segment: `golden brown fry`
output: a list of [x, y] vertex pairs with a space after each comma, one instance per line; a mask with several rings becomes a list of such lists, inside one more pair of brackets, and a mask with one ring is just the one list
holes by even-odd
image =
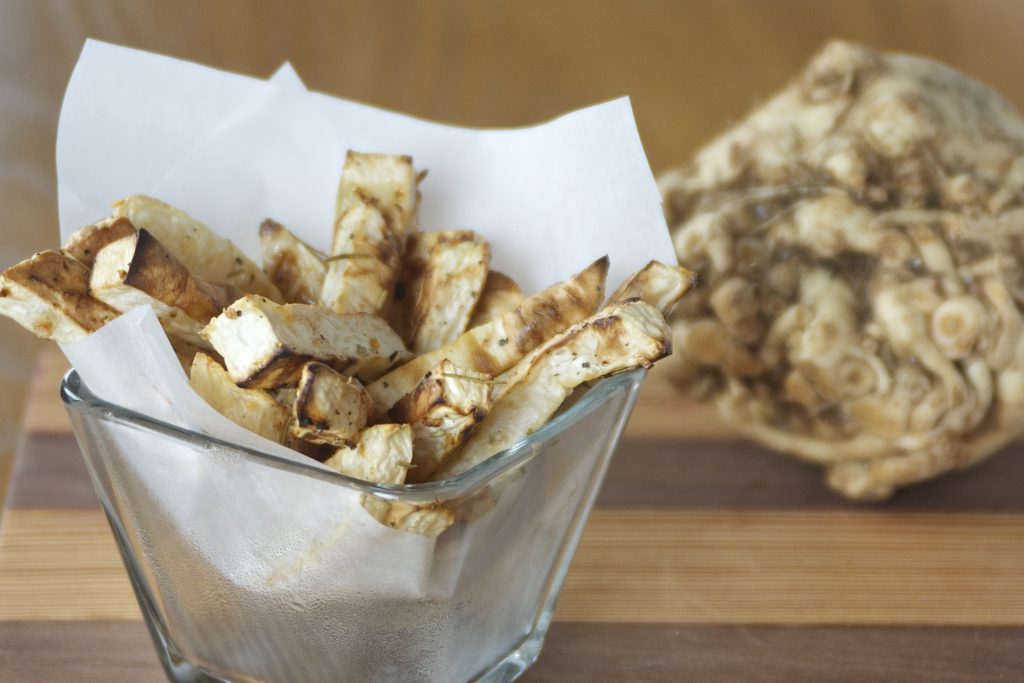
[[112, 216], [116, 218], [127, 218], [136, 228], [148, 230], [158, 240], [193, 274], [208, 281], [232, 285], [242, 292], [261, 295], [278, 302], [282, 301], [282, 294], [262, 270], [229, 240], [218, 235], [201, 222], [193, 218], [183, 211], [158, 200], [142, 195], [134, 195], [114, 203]]
[[278, 443], [285, 443], [290, 417], [288, 410], [264, 390], [241, 388], [235, 385], [224, 368], [216, 361], [204, 353], [197, 353], [193, 360], [190, 375], [190, 385], [213, 408], [236, 424]]
[[491, 375], [500, 373], [512, 366], [527, 353], [553, 335], [593, 313], [603, 298], [608, 259], [604, 256], [567, 281], [552, 286], [525, 300], [513, 310], [496, 320], [468, 331], [444, 347], [418, 357], [377, 380], [367, 387], [380, 410], [387, 410], [414, 387], [430, 369], [446, 358], [458, 366]]
[[[353, 448], [341, 448], [323, 464], [343, 474], [372, 483], [402, 484], [411, 465], [413, 443], [412, 428], [407, 424], [381, 424], [363, 430], [360, 434], [358, 444]], [[454, 515], [451, 511], [430, 506], [416, 506], [398, 501], [387, 500], [368, 494], [362, 494], [360, 501], [363, 507], [379, 522], [393, 528], [434, 538], [454, 522]]]
[[145, 229], [125, 236], [104, 246], [96, 256], [90, 280], [90, 293], [116, 310], [125, 311], [144, 305], [152, 306], [166, 331], [204, 349], [208, 345], [198, 334], [204, 325], [242, 294], [235, 287], [210, 283], [195, 276]]
[[365, 429], [359, 434], [358, 443], [353, 447], [341, 447], [324, 464], [341, 473], [351, 477], [372, 483], [404, 484], [407, 471], [411, 465], [413, 445], [412, 428], [407, 424], [380, 424]]
[[319, 303], [340, 313], [368, 312], [381, 314], [387, 310], [400, 272], [405, 239], [412, 230], [417, 201], [416, 176], [410, 157], [378, 154], [366, 154], [348, 151], [337, 195], [334, 232], [330, 258]]
[[262, 297], [249, 295], [237, 301], [211, 321], [202, 334], [224, 358], [227, 368], [236, 384], [251, 388], [273, 388], [292, 385], [299, 380], [303, 365], [312, 360], [321, 361], [348, 375], [367, 381], [378, 377], [411, 357], [398, 335], [381, 319], [369, 314], [338, 314], [318, 306], [299, 304], [277, 304]]
[[291, 431], [295, 437], [311, 442], [327, 444], [337, 447], [354, 446], [360, 432], [366, 425], [373, 404], [372, 399], [358, 380], [342, 375], [323, 363], [312, 362], [304, 364], [293, 404], [294, 423]]
[[89, 294], [89, 269], [68, 255], [54, 251], [43, 251], [24, 261], [9, 268], [0, 275], [0, 314], [8, 316], [39, 337], [64, 343], [77, 340], [98, 329], [118, 315], [117, 311]]
[[518, 284], [510, 277], [500, 272], [491, 270], [488, 275], [482, 292], [468, 324], [468, 330], [483, 324], [502, 316], [517, 307], [524, 300], [524, 295]]
[[449, 231], [414, 234], [410, 236], [407, 246], [411, 252], [423, 255], [422, 277], [412, 283], [412, 296], [406, 319], [406, 340], [413, 352], [419, 354], [433, 350], [454, 340], [466, 330], [473, 310], [484, 288], [490, 256], [489, 245], [473, 231]]
[[270, 279], [280, 290], [285, 302], [312, 304], [318, 301], [322, 290], [327, 267], [321, 257], [280, 223], [267, 219], [260, 226], [259, 235], [263, 258], [263, 267]]
[[81, 228], [70, 236], [61, 250], [87, 267], [91, 269], [97, 254], [106, 245], [121, 238], [135, 233], [136, 229], [127, 218], [108, 218], [94, 224]]
[[538, 347], [514, 367], [490, 412], [457, 455], [449, 459], [434, 475], [433, 479], [444, 479], [459, 475], [529, 435], [547, 422], [576, 386], [609, 374], [640, 366], [648, 367], [655, 361], [671, 353], [671, 330], [658, 310], [643, 301], [631, 300], [624, 303], [613, 304]]
[[446, 359], [425, 375], [415, 389], [398, 401], [389, 413], [389, 418], [397, 422], [411, 424], [414, 436], [413, 465], [406, 478], [409, 483], [423, 482], [459, 448], [479, 421], [484, 418], [491, 404], [492, 381], [489, 375], [460, 368]]
[[435, 235], [439, 234], [432, 232], [422, 233], [414, 232], [406, 236], [401, 267], [396, 280], [391, 303], [387, 310], [389, 323], [409, 345], [409, 323], [413, 314], [413, 308], [419, 294], [419, 290], [422, 285]]
[[335, 221], [357, 205], [371, 205], [379, 209], [394, 231], [400, 236], [408, 234], [413, 226], [418, 200], [417, 187], [417, 176], [410, 156], [364, 153], [348, 150], [343, 168], [336, 200]]
[[369, 205], [357, 205], [338, 218], [331, 260], [328, 264], [320, 299], [322, 305], [339, 313], [380, 313], [388, 307], [401, 264], [403, 243], [401, 237], [389, 224], [380, 209]]
[[321, 463], [334, 454], [336, 447], [328, 444], [316, 443], [302, 439], [295, 435], [297, 424], [294, 413], [294, 409], [297, 392], [295, 386], [270, 390], [266, 390], [289, 412], [289, 424], [282, 444]]
[[92, 272], [91, 287], [113, 298], [117, 297], [106, 292], [111, 289], [116, 290], [121, 285], [139, 290], [168, 305], [179, 309], [193, 319], [204, 324], [241, 296], [241, 292], [229, 285], [213, 284], [195, 276], [144, 228], [108, 244], [97, 255]]
[[632, 298], [638, 298], [652, 305], [666, 316], [671, 314], [679, 300], [694, 287], [697, 280], [696, 274], [681, 266], [664, 264], [653, 259], [645, 267], [628, 277], [609, 298], [609, 303], [617, 303]]
[[406, 531], [434, 539], [454, 523], [456, 515], [450, 510], [437, 505], [417, 506], [399, 501], [382, 499], [369, 494], [362, 494], [360, 503], [375, 520], [397, 530]]

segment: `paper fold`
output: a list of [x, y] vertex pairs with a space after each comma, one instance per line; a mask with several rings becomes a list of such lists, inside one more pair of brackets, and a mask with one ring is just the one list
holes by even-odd
[[612, 257], [609, 283], [615, 284], [652, 258], [670, 262], [674, 257], [655, 182], [646, 160], [627, 97], [584, 109], [534, 127], [496, 130], [465, 129], [429, 122], [308, 91], [287, 64], [269, 82], [226, 73], [178, 60], [88, 40], [68, 86], [58, 130], [57, 167], [61, 237], [108, 214], [111, 202], [130, 194], [148, 193], [183, 209], [239, 245], [251, 256], [258, 256], [257, 226], [264, 218], [275, 218], [312, 245], [327, 249], [331, 235], [335, 192], [346, 149], [411, 154], [418, 169], [430, 171], [422, 187], [421, 230], [475, 229], [492, 243], [493, 267], [513, 275], [530, 294], [558, 281], [605, 254]]

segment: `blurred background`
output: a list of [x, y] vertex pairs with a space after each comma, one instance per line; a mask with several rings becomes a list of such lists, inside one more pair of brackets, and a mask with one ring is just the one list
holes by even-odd
[[[0, 268], [57, 244], [54, 144], [62, 94], [84, 40], [93, 37], [262, 77], [269, 76], [281, 62], [290, 59], [310, 88], [419, 116], [467, 126], [516, 126], [538, 122], [574, 108], [629, 94], [650, 163], [655, 174], [685, 162], [700, 145], [786, 82], [828, 38], [841, 37], [888, 49], [920, 53], [943, 60], [999, 90], [1019, 106], [1024, 105], [1024, 47], [1019, 28], [1024, 22], [1024, 3], [1014, 0], [699, 0], [616, 2], [605, 0], [431, 1], [330, 2], [326, 0], [262, 2], [255, 0], [0, 0]], [[0, 318], [0, 454], [12, 447], [39, 343], [14, 323]], [[4, 480], [5, 461], [0, 458], [0, 487]], [[102, 173], [103, 159], [96, 159], [96, 173]]]

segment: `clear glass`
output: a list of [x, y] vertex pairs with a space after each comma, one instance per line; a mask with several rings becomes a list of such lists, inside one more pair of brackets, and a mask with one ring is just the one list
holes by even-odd
[[[65, 376], [60, 390], [100, 501], [107, 515], [148, 626], [169, 679], [176, 682], [466, 681], [513, 681], [536, 660], [572, 556], [645, 374], [639, 369], [607, 378], [575, 397], [571, 405], [533, 435], [455, 479], [412, 486], [372, 485], [162, 423], [92, 396], [74, 370]], [[377, 525], [387, 542], [380, 545], [352, 537], [359, 525], [340, 520], [330, 534], [312, 530], [309, 517], [340, 512], [356, 493], [417, 505], [430, 503], [457, 511], [457, 522], [434, 541]]]

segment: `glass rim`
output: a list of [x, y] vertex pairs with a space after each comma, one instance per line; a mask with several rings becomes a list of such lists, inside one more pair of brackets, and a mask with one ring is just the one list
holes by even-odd
[[567, 409], [557, 414], [536, 431], [457, 476], [443, 480], [412, 484], [374, 484], [321, 467], [311, 457], [309, 464], [298, 462], [267, 452], [228, 441], [200, 432], [177, 426], [105, 400], [92, 393], [73, 367], [63, 376], [60, 386], [60, 396], [67, 410], [95, 415], [186, 442], [229, 449], [254, 459], [259, 464], [359, 490], [377, 497], [420, 504], [463, 496], [530, 458], [539, 444], [558, 436], [613, 396], [620, 389], [641, 382], [647, 371], [643, 366], [599, 379]]

